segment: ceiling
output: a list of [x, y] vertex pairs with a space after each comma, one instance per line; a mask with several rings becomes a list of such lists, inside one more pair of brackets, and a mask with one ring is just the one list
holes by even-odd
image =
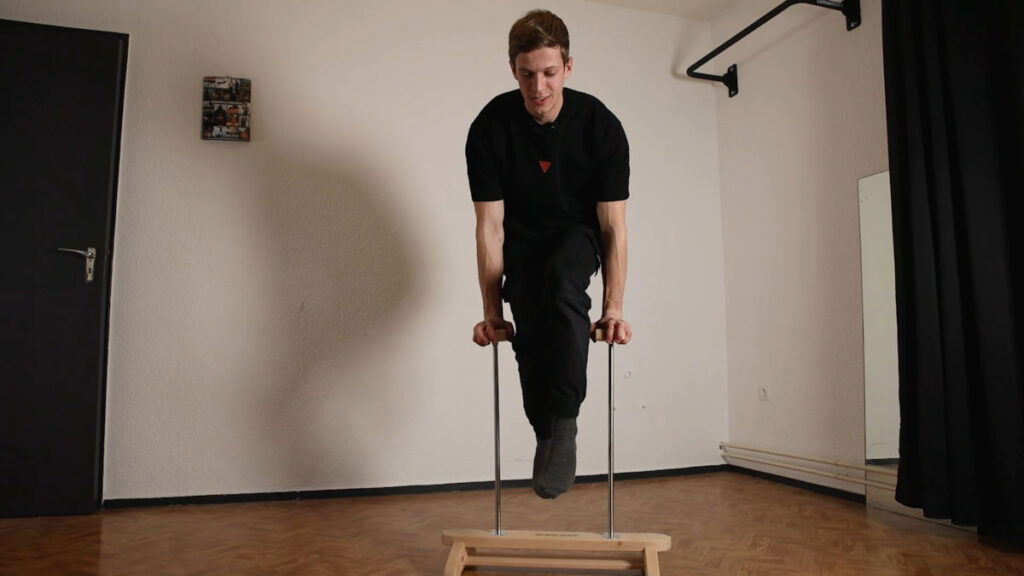
[[710, 21], [723, 11], [731, 4], [738, 0], [590, 0], [595, 2], [651, 12], [679, 16], [704, 21]]

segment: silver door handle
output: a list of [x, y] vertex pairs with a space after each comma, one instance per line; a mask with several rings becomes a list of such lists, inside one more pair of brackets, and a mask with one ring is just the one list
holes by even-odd
[[59, 251], [77, 254], [83, 256], [86, 261], [86, 283], [92, 283], [94, 280], [94, 267], [97, 253], [96, 249], [92, 247], [88, 247], [86, 250], [82, 250], [66, 248], [58, 248]]

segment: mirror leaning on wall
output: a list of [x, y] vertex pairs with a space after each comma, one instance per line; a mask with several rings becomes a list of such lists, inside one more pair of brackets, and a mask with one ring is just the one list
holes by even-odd
[[899, 381], [895, 289], [895, 271], [889, 171], [859, 179], [858, 187], [859, 197], [864, 334], [865, 416], [865, 444], [866, 464], [896, 467], [898, 463], [899, 413], [898, 385]]

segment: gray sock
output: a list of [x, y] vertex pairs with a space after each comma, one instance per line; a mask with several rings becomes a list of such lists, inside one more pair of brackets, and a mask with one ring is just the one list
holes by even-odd
[[536, 482], [535, 492], [543, 498], [555, 498], [568, 490], [572, 485], [575, 479], [576, 459], [576, 441], [577, 427], [575, 418], [556, 418], [553, 427], [550, 449], [546, 464], [541, 471], [540, 479]]
[[533, 473], [531, 485], [534, 491], [538, 496], [545, 497], [544, 492], [540, 486], [540, 480], [546, 467], [550, 452], [552, 442], [552, 438], [542, 438], [538, 437], [533, 464]]

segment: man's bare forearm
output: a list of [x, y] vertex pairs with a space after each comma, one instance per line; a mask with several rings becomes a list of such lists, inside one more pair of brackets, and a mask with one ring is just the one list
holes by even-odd
[[622, 202], [598, 203], [597, 209], [601, 238], [604, 283], [603, 316], [622, 319], [624, 295], [626, 282], [628, 253], [625, 215], [626, 203]]
[[621, 229], [617, 227], [610, 227], [602, 231], [604, 292], [603, 316], [622, 318], [627, 266], [627, 243], [624, 225]]
[[503, 310], [501, 296], [501, 281], [503, 274], [503, 257], [502, 253], [503, 233], [484, 230], [477, 229], [477, 255], [479, 280], [483, 305], [484, 319], [503, 318]]
[[503, 318], [503, 309], [501, 293], [501, 283], [504, 269], [503, 256], [504, 231], [503, 226], [503, 211], [497, 206], [490, 206], [478, 205], [476, 236], [478, 275], [483, 305], [484, 319]]

